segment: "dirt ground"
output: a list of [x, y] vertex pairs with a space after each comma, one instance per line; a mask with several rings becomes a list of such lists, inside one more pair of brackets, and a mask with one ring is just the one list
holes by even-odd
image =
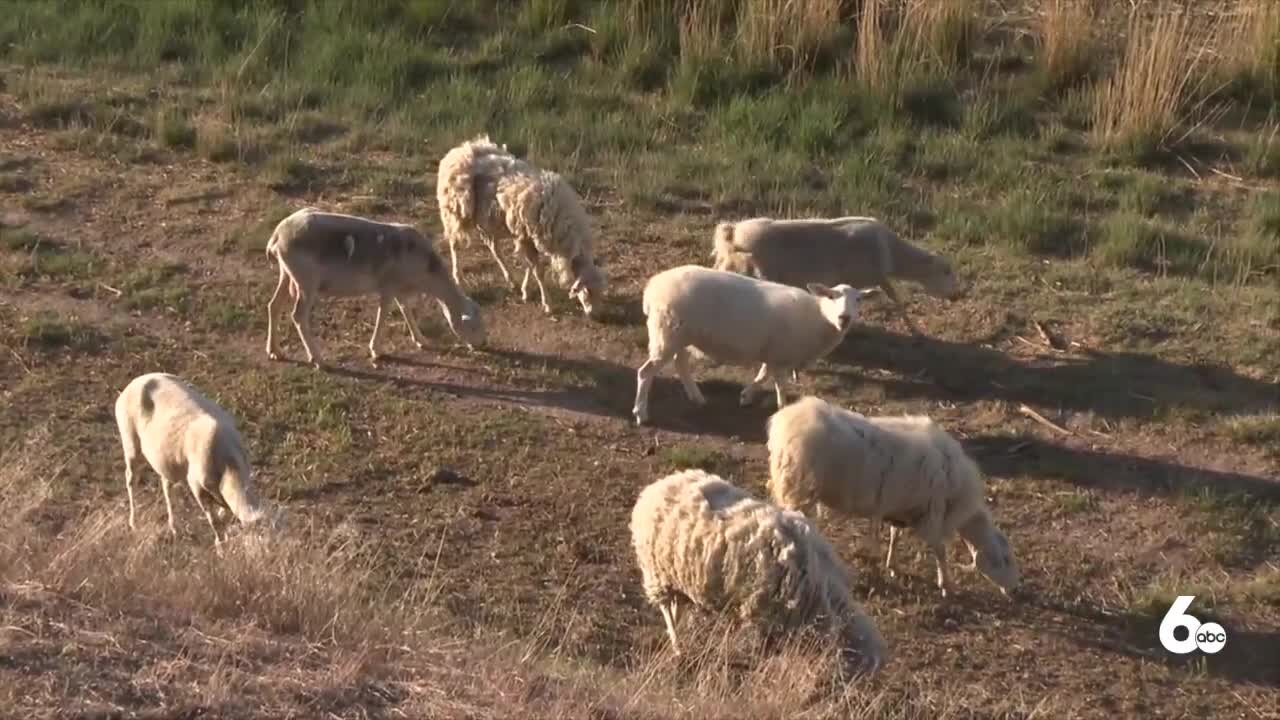
[[[637, 303], [644, 279], [658, 268], [704, 260], [714, 218], [708, 214], [632, 215], [617, 207], [596, 207], [611, 297], [605, 322], [591, 323], [556, 288], [552, 318], [505, 287], [481, 246], [462, 252], [465, 286], [482, 302], [491, 344], [472, 353], [450, 336], [435, 305], [419, 303], [420, 324], [432, 328], [426, 350], [413, 349], [397, 316], [386, 336], [392, 358], [372, 368], [365, 351], [374, 311], [371, 301], [322, 301], [316, 330], [332, 370], [312, 371], [286, 318], [279, 320], [287, 362], [273, 363], [264, 354], [265, 308], [277, 271], [263, 255], [271, 212], [311, 204], [342, 210], [358, 208], [358, 188], [282, 197], [246, 171], [171, 153], [135, 162], [14, 120], [0, 127], [0, 165], [25, 179], [2, 195], [4, 227], [21, 227], [93, 258], [87, 269], [0, 284], [0, 432], [7, 443], [47, 422], [69, 462], [61, 485], [68, 520], [99, 504], [126, 509], [119, 447], [110, 409], [117, 393], [132, 376], [157, 369], [187, 376], [236, 413], [246, 434], [264, 494], [319, 524], [345, 520], [386, 542], [384, 562], [394, 583], [419, 582], [428, 570], [457, 626], [525, 637], [555, 617], [566, 653], [623, 669], [636, 652], [665, 644], [660, 614], [644, 602], [625, 527], [640, 487], [679, 466], [705, 466], [763, 495], [766, 467], [762, 439], [769, 407], [739, 408], [735, 397], [749, 369], [701, 368], [708, 406], [692, 410], [669, 373], [654, 389], [651, 428], [635, 428], [629, 413], [646, 336]], [[893, 648], [893, 666], [879, 684], [954, 682], [967, 688], [974, 718], [1017, 706], [1029, 717], [1280, 718], [1280, 607], [1277, 594], [1278, 511], [1261, 498], [1280, 496], [1280, 458], [1275, 447], [1202, 431], [1217, 413], [1275, 408], [1277, 369], [1244, 367], [1145, 348], [1110, 331], [1106, 313], [1070, 315], [1070, 299], [1034, 282], [1024, 288], [1053, 308], [1059, 332], [1078, 343], [1060, 351], [1044, 346], [1028, 319], [976, 279], [975, 291], [955, 303], [935, 302], [913, 288], [909, 308], [928, 336], [913, 340], [883, 302], [868, 303], [861, 327], [792, 391], [820, 394], [864, 413], [927, 412], [955, 432], [990, 474], [989, 499], [1024, 568], [1026, 588], [1009, 600], [977, 574], [959, 572], [956, 597], [939, 599], [922, 545], [908, 537], [899, 578], [872, 583], [857, 524], [826, 529], [861, 579], [857, 590]], [[98, 674], [82, 693], [128, 712], [160, 711], [165, 700], [134, 693], [137, 673], [182, 651], [181, 633], [87, 656], [63, 655], [53, 625], [93, 628], [95, 615], [68, 602], [31, 606], [6, 593], [5, 625], [32, 631], [5, 633], [0, 672], [34, 686]], [[1155, 630], [1173, 595], [1194, 592], [1201, 616], [1208, 601], [1230, 637], [1221, 654], [1175, 657], [1160, 648]], [[418, 194], [392, 198], [382, 216], [411, 220], [435, 231], [432, 167], [422, 167]], [[210, 541], [190, 498], [178, 493], [175, 504], [184, 543]], [[138, 492], [145, 523], [162, 524], [164, 509], [152, 474]], [[67, 343], [49, 339], [34, 324], [41, 317], [74, 318], [80, 329]], [[7, 250], [2, 271], [16, 279], [25, 255]], [[1019, 406], [1031, 408], [1061, 428], [1033, 421]], [[1278, 341], [1274, 325], [1256, 329]]]

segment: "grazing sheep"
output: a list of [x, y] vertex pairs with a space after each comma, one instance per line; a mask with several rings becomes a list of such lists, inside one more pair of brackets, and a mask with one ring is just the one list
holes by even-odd
[[890, 280], [895, 277], [919, 282], [929, 294], [939, 298], [953, 299], [960, 294], [959, 284], [949, 262], [940, 256], [915, 246], [902, 239], [881, 221], [866, 217], [842, 217], [831, 219], [785, 219], [758, 218], [717, 224], [714, 232], [712, 258], [716, 269], [727, 270], [797, 287], [816, 282], [831, 285], [844, 283], [857, 287], [878, 287], [883, 290], [912, 332], [917, 335], [921, 333], [902, 305]]
[[422, 349], [421, 331], [401, 301], [424, 292], [436, 299], [451, 330], [470, 347], [484, 343], [486, 333], [479, 306], [454, 283], [442, 258], [434, 249], [431, 238], [407, 224], [380, 222], [360, 217], [321, 211], [307, 206], [280, 221], [266, 246], [267, 257], [276, 259], [280, 269], [278, 285], [268, 305], [267, 354], [273, 360], [280, 358], [274, 333], [277, 303], [287, 282], [294, 305], [292, 317], [310, 363], [320, 368], [319, 352], [310, 327], [311, 312], [318, 295], [349, 297], [378, 294], [379, 304], [369, 348], [372, 361], [377, 362], [384, 317], [394, 303], [406, 321], [412, 342]]
[[446, 239], [449, 243], [455, 282], [459, 282], [460, 267], [456, 253], [457, 243], [469, 243], [473, 236], [479, 236], [490, 252], [508, 283], [514, 283], [494, 244], [512, 238], [516, 252], [528, 265], [520, 288], [523, 301], [530, 301], [529, 282], [531, 274], [537, 283], [544, 312], [551, 313], [541, 277], [539, 257], [546, 255], [560, 285], [569, 289], [569, 295], [577, 299], [588, 317], [596, 318], [607, 282], [593, 255], [593, 230], [581, 199], [563, 177], [552, 171], [538, 170], [483, 135], [452, 148], [441, 161], [437, 172], [437, 199]]
[[674, 653], [681, 653], [675, 629], [682, 601], [709, 611], [728, 611], [773, 630], [825, 624], [875, 670], [886, 658], [886, 648], [874, 622], [851, 597], [848, 573], [827, 541], [805, 517], [759, 500], [720, 478], [700, 470], [684, 470], [655, 481], [640, 492], [631, 514], [630, 529], [647, 599], [661, 610]]
[[868, 417], [807, 396], [772, 415], [767, 423], [767, 445], [770, 461], [769, 491], [774, 501], [785, 508], [798, 510], [811, 517], [819, 504], [840, 514], [872, 518], [869, 542], [873, 556], [878, 558], [881, 521], [890, 522], [890, 544], [884, 567], [893, 575], [892, 556], [899, 528], [910, 527], [927, 543], [937, 563], [937, 582], [944, 598], [951, 586], [945, 567], [945, 542], [957, 532], [969, 548], [976, 567], [1006, 594], [1020, 583], [1020, 570], [1007, 538], [994, 524], [984, 498], [985, 478], [976, 463], [967, 456], [959, 442], [929, 418], [924, 416]]
[[734, 273], [689, 264], [660, 272], [649, 279], [643, 294], [643, 310], [647, 318], [649, 352], [647, 361], [638, 369], [634, 414], [638, 425], [648, 420], [648, 396], [653, 380], [667, 363], [674, 361], [688, 399], [698, 406], [706, 403], [689, 369], [690, 350], [720, 363], [740, 365], [762, 364], [756, 378], [741, 392], [740, 403], [749, 405], [764, 382], [773, 381], [778, 407], [784, 406], [783, 376], [786, 371], [806, 367], [838, 346], [856, 318], [859, 301], [877, 290], [857, 290], [848, 285], [827, 286], [814, 283], [803, 290]]
[[265, 519], [272, 527], [280, 523], [280, 509], [268, 510], [255, 491], [243, 442], [232, 417], [222, 408], [181, 378], [167, 373], [148, 373], [134, 378], [117, 397], [114, 408], [125, 460], [125, 481], [129, 504], [129, 527], [135, 529], [135, 508], [133, 483], [143, 457], [160, 477], [170, 533], [176, 535], [169, 485], [185, 480], [214, 533], [216, 547], [223, 542], [213, 516], [213, 508], [229, 510], [242, 524], [251, 525]]

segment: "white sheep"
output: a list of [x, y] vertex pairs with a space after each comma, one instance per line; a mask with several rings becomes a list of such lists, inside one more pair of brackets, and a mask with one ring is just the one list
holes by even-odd
[[951, 586], [945, 566], [945, 542], [957, 532], [969, 548], [976, 567], [1006, 594], [1020, 583], [1020, 570], [1007, 538], [994, 524], [984, 498], [985, 482], [982, 472], [956, 439], [925, 416], [869, 417], [843, 409], [815, 397], [805, 397], [773, 414], [767, 422], [767, 443], [770, 465], [769, 494], [782, 507], [801, 511], [811, 517], [818, 505], [842, 515], [872, 518], [868, 540], [873, 557], [878, 557], [882, 520], [890, 523], [890, 543], [884, 566], [893, 575], [892, 557], [899, 528], [910, 527], [923, 539], [936, 559], [938, 584], [944, 598]]
[[513, 281], [496, 248], [495, 242], [512, 239], [516, 252], [527, 264], [520, 290], [523, 301], [530, 301], [529, 282], [531, 274], [537, 283], [544, 312], [551, 313], [541, 277], [540, 256], [547, 256], [560, 286], [569, 288], [569, 295], [579, 301], [587, 317], [597, 318], [607, 281], [593, 254], [594, 233], [582, 200], [561, 174], [537, 169], [483, 135], [452, 148], [441, 160], [437, 171], [437, 202], [450, 250], [455, 283], [459, 281], [460, 268], [455, 247], [477, 235], [489, 250], [509, 285]]
[[422, 348], [421, 331], [402, 302], [424, 292], [436, 299], [451, 330], [470, 347], [484, 343], [486, 332], [478, 304], [465, 295], [451, 277], [443, 260], [434, 249], [431, 238], [408, 224], [384, 222], [306, 207], [283, 219], [276, 227], [266, 247], [266, 255], [279, 263], [279, 281], [268, 306], [266, 353], [273, 361], [280, 358], [274, 331], [277, 304], [287, 283], [294, 302], [292, 318], [310, 363], [319, 368], [321, 364], [317, 344], [311, 332], [310, 318], [317, 296], [350, 297], [377, 294], [379, 304], [369, 348], [371, 359], [377, 363], [384, 317], [394, 303], [406, 321], [412, 342]]
[[829, 543], [805, 517], [756, 499], [715, 475], [693, 469], [672, 474], [648, 485], [639, 494], [631, 514], [630, 532], [647, 599], [662, 612], [673, 651], [680, 654], [676, 630], [681, 602], [709, 611], [726, 611], [760, 624], [769, 632], [824, 624], [844, 641], [845, 649], [859, 653], [873, 671], [886, 659], [886, 647], [875, 623], [852, 598], [850, 576]]
[[911, 331], [919, 336], [920, 330], [906, 312], [890, 280], [898, 278], [919, 282], [931, 296], [954, 300], [960, 293], [960, 286], [949, 262], [941, 256], [913, 245], [902, 239], [884, 223], [874, 218], [850, 216], [830, 219], [775, 219], [762, 217], [733, 222], [719, 222], [714, 230], [712, 257], [715, 267], [801, 288], [809, 283], [848, 284], [857, 287], [878, 287], [883, 290]]
[[734, 365], [761, 365], [756, 377], [741, 393], [740, 404], [749, 405], [764, 382], [772, 380], [779, 408], [786, 403], [783, 387], [784, 372], [805, 368], [834, 349], [846, 335], [857, 315], [859, 301], [878, 290], [857, 290], [848, 285], [809, 284], [807, 291], [738, 274], [689, 264], [663, 271], [650, 278], [644, 290], [642, 307], [647, 319], [649, 358], [637, 371], [637, 390], [633, 411], [638, 425], [648, 421], [648, 395], [654, 378], [673, 359], [688, 399], [698, 406], [706, 403], [693, 378], [689, 367], [690, 349], [717, 362]]
[[185, 480], [214, 533], [216, 547], [223, 543], [212, 510], [226, 509], [243, 524], [250, 525], [266, 519], [273, 528], [283, 519], [279, 508], [269, 509], [256, 493], [244, 444], [233, 419], [225, 410], [180, 377], [159, 372], [140, 375], [132, 380], [116, 398], [114, 409], [125, 461], [125, 482], [129, 503], [129, 527], [135, 529], [135, 507], [133, 484], [144, 458], [160, 477], [170, 533], [176, 535], [169, 485]]

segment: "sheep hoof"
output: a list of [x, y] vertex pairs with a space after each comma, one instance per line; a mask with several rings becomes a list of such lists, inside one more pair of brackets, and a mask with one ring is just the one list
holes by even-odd
[[644, 426], [648, 421], [648, 416], [647, 412], [642, 411], [638, 410], [633, 410], [633, 415], [638, 426]]
[[268, 358], [273, 361], [277, 361], [281, 360], [281, 356], [279, 352], [270, 348], [267, 352]]
[[548, 305], [543, 304], [542, 308], [545, 314], [550, 315], [552, 315], [553, 311], [551, 307]]

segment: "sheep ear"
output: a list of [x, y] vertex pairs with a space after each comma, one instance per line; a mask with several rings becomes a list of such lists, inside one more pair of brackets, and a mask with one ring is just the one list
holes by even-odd
[[812, 294], [819, 297], [832, 298], [836, 296], [833, 290], [821, 283], [808, 283], [807, 286], [808, 291]]
[[859, 298], [865, 298], [870, 297], [881, 293], [882, 292], [881, 288], [877, 287], [873, 287], [864, 289], [859, 292]]

